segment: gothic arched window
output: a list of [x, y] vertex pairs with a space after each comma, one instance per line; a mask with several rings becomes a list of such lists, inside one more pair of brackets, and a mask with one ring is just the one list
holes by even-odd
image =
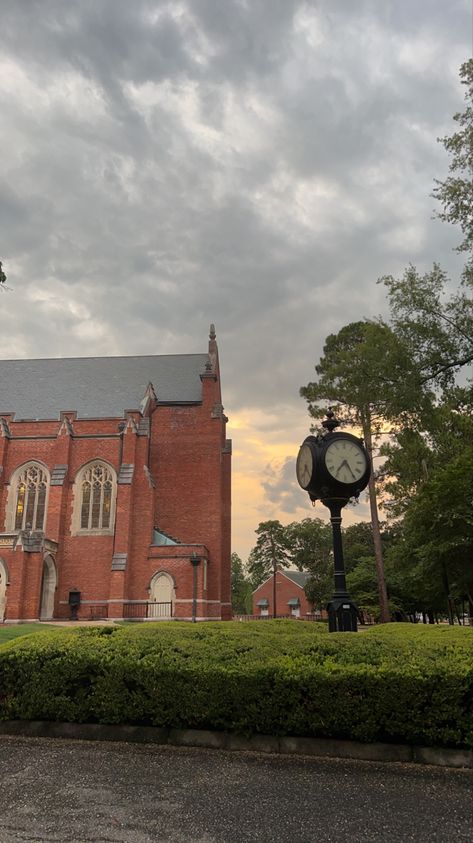
[[76, 496], [78, 496], [79, 504], [77, 512], [76, 527], [77, 531], [98, 532], [109, 532], [113, 529], [116, 488], [116, 477], [112, 468], [103, 462], [94, 462], [81, 470], [76, 482]]
[[14, 530], [18, 531], [26, 529], [42, 530], [44, 526], [49, 478], [46, 468], [36, 463], [30, 463], [20, 469], [14, 481], [15, 499], [14, 522]]

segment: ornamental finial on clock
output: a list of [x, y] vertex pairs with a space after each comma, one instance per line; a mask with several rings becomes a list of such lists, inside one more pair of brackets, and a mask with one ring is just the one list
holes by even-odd
[[340, 423], [335, 417], [334, 411], [333, 411], [332, 407], [328, 407], [326, 414], [326, 418], [322, 422], [322, 427], [326, 430], [331, 433], [338, 427]]

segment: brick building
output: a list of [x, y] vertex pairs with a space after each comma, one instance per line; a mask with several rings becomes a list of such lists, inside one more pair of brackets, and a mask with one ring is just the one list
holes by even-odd
[[[314, 608], [305, 595], [304, 587], [310, 577], [310, 573], [278, 568], [276, 575], [276, 616], [287, 616], [303, 618], [314, 612]], [[272, 575], [253, 592], [252, 605], [252, 613], [257, 616], [264, 617], [274, 617], [274, 612], [273, 608], [274, 576]]]
[[207, 354], [0, 361], [0, 531], [0, 620], [69, 618], [71, 612], [79, 617], [224, 619], [231, 617], [230, 570], [231, 443], [226, 437], [215, 329], [212, 325]]

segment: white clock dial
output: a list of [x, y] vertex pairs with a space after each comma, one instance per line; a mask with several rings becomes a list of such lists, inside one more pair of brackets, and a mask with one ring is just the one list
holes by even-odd
[[350, 484], [357, 482], [365, 473], [367, 466], [367, 461], [363, 448], [355, 442], [349, 440], [337, 439], [329, 444], [325, 453], [325, 462], [327, 470], [332, 477], [341, 483]]
[[307, 488], [311, 481], [313, 470], [313, 457], [311, 448], [307, 444], [303, 444], [300, 449], [297, 459], [296, 468], [296, 473], [299, 484], [303, 489]]

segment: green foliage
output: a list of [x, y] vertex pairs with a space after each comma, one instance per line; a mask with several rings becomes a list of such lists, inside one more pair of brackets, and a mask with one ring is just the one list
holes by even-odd
[[[326, 401], [333, 405], [336, 414], [340, 420], [360, 427], [370, 459], [372, 459], [376, 439], [389, 420], [404, 424], [419, 409], [426, 397], [420, 386], [419, 378], [405, 345], [385, 323], [365, 320], [344, 326], [336, 335], [331, 335], [326, 339], [323, 356], [315, 368], [319, 379], [301, 388], [300, 393], [308, 402], [309, 413], [315, 418], [320, 418], [326, 412], [321, 402]], [[371, 474], [368, 486], [381, 618], [383, 622], [389, 621], [389, 615], [374, 474]]]
[[473, 629], [392, 624], [360, 634], [346, 633], [328, 635], [322, 625], [297, 621], [266, 622], [185, 625], [176, 623], [134, 626], [92, 628], [34, 635], [0, 646], [0, 718], [6, 720], [15, 719], [137, 724], [181, 728], [208, 728], [246, 734], [255, 733], [389, 741], [473, 748], [472, 704], [473, 694]]
[[467, 596], [472, 600], [473, 590], [473, 572], [471, 566], [473, 555], [473, 445], [469, 444], [458, 457], [433, 473], [424, 483], [406, 513], [403, 526], [404, 552], [419, 565], [424, 579], [437, 583], [445, 601], [451, 592], [456, 599]]
[[379, 606], [377, 590], [376, 570], [373, 556], [369, 556], [360, 558], [357, 565], [347, 574], [347, 587], [351, 597], [360, 610], [367, 612], [378, 620], [379, 614]]
[[372, 558], [374, 553], [373, 535], [371, 523], [367, 522], [359, 522], [343, 529], [343, 546], [345, 569], [348, 574], [355, 569], [362, 559], [368, 557]]
[[471, 443], [473, 439], [473, 409], [468, 403], [468, 390], [456, 388], [448, 396], [448, 400], [432, 410], [423, 433], [413, 430], [405, 430], [381, 450], [385, 455], [383, 488], [386, 496], [384, 505], [390, 517], [403, 518], [397, 527], [399, 541], [391, 549], [387, 560], [388, 578], [391, 594], [395, 593], [398, 604], [409, 615], [415, 610], [445, 615], [447, 611], [453, 617], [455, 602], [468, 601], [473, 615], [472, 524], [470, 514], [473, 495], [471, 484]]
[[432, 407], [429, 416], [424, 418], [423, 430], [407, 428], [399, 432], [393, 437], [391, 442], [383, 444], [380, 450], [381, 455], [386, 458], [383, 467], [382, 475], [378, 479], [384, 494], [383, 505], [389, 516], [396, 518], [403, 515], [407, 510], [427, 479], [438, 469], [446, 466], [452, 460], [456, 459], [459, 454], [473, 439], [473, 406], [467, 390], [457, 388], [448, 394], [445, 401], [436, 407]]
[[301, 522], [291, 522], [286, 528], [292, 563], [301, 571], [309, 571], [314, 564], [319, 564], [319, 561], [330, 559], [332, 551], [332, 531], [330, 525], [318, 518], [304, 518]]
[[466, 104], [464, 112], [456, 113], [453, 118], [460, 128], [452, 135], [439, 139], [451, 157], [450, 164], [450, 176], [443, 182], [436, 180], [437, 186], [434, 191], [434, 196], [439, 200], [443, 207], [443, 211], [438, 214], [440, 219], [459, 225], [463, 233], [464, 238], [458, 248], [459, 251], [466, 251], [470, 253], [467, 269], [466, 277], [471, 276], [472, 264], [471, 254], [473, 249], [473, 182], [472, 178], [473, 166], [473, 58], [471, 58], [460, 67], [460, 76], [461, 82], [466, 88], [465, 96]]
[[270, 520], [260, 523], [256, 531], [258, 538], [255, 546], [250, 553], [248, 561], [248, 569], [253, 589], [255, 589], [271, 575], [275, 565], [289, 567], [291, 559], [289, 541], [286, 528], [277, 520]]
[[[425, 384], [445, 390], [453, 387], [455, 374], [473, 360], [473, 300], [466, 287], [449, 296], [447, 276], [437, 263], [431, 271], [420, 275], [414, 266], [408, 266], [400, 280], [388, 275], [378, 280], [387, 287], [391, 326], [412, 362], [413, 371], [417, 372], [416, 388], [421, 396]], [[428, 401], [418, 402], [409, 392], [407, 396], [412, 406], [424, 411], [429, 410]]]
[[317, 518], [306, 518], [299, 522], [293, 522], [286, 527], [291, 553], [291, 561], [299, 570], [309, 572], [311, 576], [304, 589], [310, 603], [319, 609], [325, 606], [333, 593], [333, 567], [332, 544], [332, 531], [330, 525]]
[[231, 582], [232, 610], [234, 614], [251, 614], [252, 608], [252, 586], [250, 580], [246, 578], [243, 562], [237, 553], [231, 553]]
[[4, 271], [3, 270], [3, 266], [1, 260], [0, 263], [0, 284], [2, 284], [2, 285], [6, 282], [7, 278], [7, 277]]
[[325, 406], [320, 406], [320, 402], [327, 402], [333, 405], [336, 415], [340, 420], [360, 427], [366, 440], [383, 427], [387, 420], [393, 420], [410, 413], [422, 397], [419, 380], [408, 350], [397, 335], [383, 322], [366, 320], [346, 325], [335, 335], [329, 335], [324, 343], [323, 356], [315, 367], [318, 379], [301, 388], [300, 393], [308, 402], [309, 413], [315, 418], [321, 418], [325, 413]]
[[395, 518], [403, 515], [425, 479], [430, 469], [433, 455], [426, 439], [419, 431], [409, 428], [398, 433], [392, 442], [384, 443], [380, 449], [381, 455], [386, 458], [378, 482], [384, 493], [383, 507], [387, 512], [389, 517]]
[[437, 390], [437, 395], [425, 403], [409, 425], [403, 427], [380, 449], [385, 461], [378, 481], [384, 495], [384, 506], [390, 518], [404, 518], [400, 532], [401, 542], [389, 552], [388, 567], [391, 590], [404, 612], [420, 611], [453, 615], [455, 600], [468, 599], [473, 614], [473, 580], [467, 547], [461, 547], [472, 527], [465, 520], [465, 502], [461, 495], [471, 496], [464, 469], [470, 463], [469, 448], [473, 438], [473, 393], [471, 387], [456, 384], [457, 375], [464, 372], [473, 359], [473, 300], [466, 287], [452, 295], [448, 293], [448, 280], [439, 266], [434, 265], [432, 271], [420, 276], [414, 267], [409, 267], [401, 279], [381, 278], [387, 288], [393, 329], [410, 351], [420, 375], [421, 386], [429, 384]]

